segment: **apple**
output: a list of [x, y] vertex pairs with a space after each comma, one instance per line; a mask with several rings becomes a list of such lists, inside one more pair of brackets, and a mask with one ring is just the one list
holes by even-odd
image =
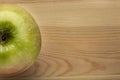
[[41, 37], [39, 28], [37, 24], [33, 18], [27, 11], [20, 7], [13, 5], [1, 5], [0, 8], [0, 77], [4, 77], [13, 76], [23, 72], [29, 68], [35, 61], [36, 60], [38, 55], [40, 51], [41, 45]]

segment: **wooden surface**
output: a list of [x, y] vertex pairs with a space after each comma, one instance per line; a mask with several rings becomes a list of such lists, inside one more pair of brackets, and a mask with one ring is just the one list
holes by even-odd
[[[18, 1], [11, 0], [7, 2], [14, 3], [24, 8], [33, 15], [33, 16], [37, 22], [40, 28], [42, 37], [42, 48], [39, 56], [35, 64], [28, 70], [19, 76], [18, 78], [33, 78], [49, 80], [82, 80], [111, 80], [109, 79], [115, 80], [120, 79], [120, 25], [120, 1], [118, 0], [115, 1], [113, 0], [62, 0], [18, 0]], [[2, 2], [1, 0], [1, 3], [7, 3], [5, 0]]]

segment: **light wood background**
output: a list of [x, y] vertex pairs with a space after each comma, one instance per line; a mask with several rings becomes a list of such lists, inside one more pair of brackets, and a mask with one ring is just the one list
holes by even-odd
[[11, 3], [15, 4], [24, 8], [33, 15], [33, 16], [37, 22], [40, 28], [42, 37], [42, 46], [40, 54], [36, 62], [32, 67], [22, 74], [17, 77], [18, 78], [35, 78], [43, 80], [43, 79], [48, 80], [102, 80], [115, 80], [120, 79], [120, 25], [120, 0], [15, 0], [17, 1], [11, 0], [2, 0], [1, 3]]

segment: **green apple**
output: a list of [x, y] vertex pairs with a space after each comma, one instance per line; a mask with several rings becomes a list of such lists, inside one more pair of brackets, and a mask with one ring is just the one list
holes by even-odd
[[32, 16], [25, 10], [24, 9], [14, 5], [1, 5], [0, 8], [0, 77], [14, 76], [15, 75], [24, 71], [30, 67], [35, 61], [40, 51], [41, 45], [41, 38], [39, 28]]

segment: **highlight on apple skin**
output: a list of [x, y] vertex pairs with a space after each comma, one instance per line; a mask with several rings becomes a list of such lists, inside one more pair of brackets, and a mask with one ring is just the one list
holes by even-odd
[[29, 68], [35, 61], [40, 51], [41, 45], [41, 37], [40, 33], [39, 28], [32, 16], [24, 9], [20, 7], [13, 5], [1, 5], [0, 8], [0, 77], [7, 77], [16, 75], [23, 72]]

